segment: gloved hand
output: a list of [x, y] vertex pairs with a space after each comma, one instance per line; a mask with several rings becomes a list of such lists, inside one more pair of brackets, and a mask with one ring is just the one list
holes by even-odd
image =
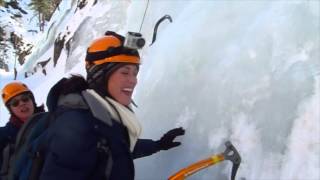
[[178, 136], [183, 135], [185, 134], [185, 130], [181, 127], [179, 128], [175, 128], [169, 131], [162, 136], [160, 140], [157, 141], [160, 150], [167, 150], [171, 148], [173, 148], [177, 146], [181, 145], [181, 142], [174, 142], [173, 140]]

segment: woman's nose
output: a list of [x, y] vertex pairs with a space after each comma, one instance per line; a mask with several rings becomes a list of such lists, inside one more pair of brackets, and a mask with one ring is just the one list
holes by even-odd
[[130, 83], [135, 85], [136, 83], [137, 85], [137, 77], [135, 75], [131, 75], [133, 76], [130, 76], [128, 80]]

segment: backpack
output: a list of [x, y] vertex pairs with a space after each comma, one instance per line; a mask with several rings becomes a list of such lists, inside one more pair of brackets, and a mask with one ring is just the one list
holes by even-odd
[[[11, 154], [9, 158], [9, 162], [7, 168], [8, 173], [0, 178], [2, 180], [35, 180], [39, 179], [44, 162], [45, 158], [47, 142], [47, 133], [50, 126], [60, 114], [67, 111], [67, 109], [57, 112], [47, 112], [39, 113], [35, 115], [26, 122], [20, 130], [18, 134], [14, 148], [14, 153], [11, 152]], [[96, 133], [100, 136], [98, 139], [97, 146], [99, 161], [97, 165], [99, 172], [101, 172], [101, 176], [106, 179], [110, 178], [113, 163], [110, 149], [107, 144], [108, 144], [107, 137], [102, 137], [101, 133]]]
[[35, 115], [30, 118], [30, 121], [26, 122], [20, 129], [16, 138], [16, 142], [19, 142], [19, 145], [15, 144], [16, 143], [11, 143], [6, 146], [3, 151], [3, 160], [1, 168], [1, 180], [8, 180], [9, 178], [9, 174], [12, 169], [13, 164], [13, 160], [15, 155], [16, 150], [21, 150], [17, 147], [19, 146], [20, 147], [21, 145], [26, 139], [25, 135], [30, 133], [32, 128], [36, 124], [37, 120], [47, 115], [46, 113], [40, 113]]
[[[17, 134], [16, 142], [14, 146], [14, 152], [11, 151], [9, 154], [4, 155], [5, 159], [7, 159], [7, 163], [3, 163], [2, 169], [6, 169], [6, 175], [2, 176], [2, 180], [21, 179], [16, 177], [23, 177], [19, 174], [22, 172], [26, 172], [30, 171], [30, 178], [25, 179], [33, 179], [33, 176], [38, 172], [36, 166], [41, 165], [43, 161], [42, 150], [44, 143], [44, 134], [45, 130], [49, 127], [50, 123], [54, 120], [53, 113], [45, 112], [41, 112], [43, 113], [38, 113], [31, 117], [22, 127], [19, 131], [18, 136]], [[29, 160], [30, 159], [34, 162], [30, 164]]]

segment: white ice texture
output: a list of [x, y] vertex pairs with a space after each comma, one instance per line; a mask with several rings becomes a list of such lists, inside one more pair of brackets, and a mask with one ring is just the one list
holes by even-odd
[[[76, 11], [76, 1], [64, 0], [59, 12], [54, 15], [51, 31], [47, 32], [38, 43], [37, 50], [31, 55], [27, 64], [21, 69], [19, 79], [29, 85], [34, 92], [38, 103], [44, 103], [48, 91], [53, 84], [62, 77], [75, 73], [85, 75], [84, 60], [86, 49], [92, 40], [100, 36], [108, 29], [124, 34], [128, 31], [139, 31], [145, 10], [148, 7], [141, 31], [147, 41], [147, 45], [141, 52], [143, 62], [139, 74], [139, 83], [135, 91], [134, 98], [139, 107], [135, 111], [143, 126], [143, 138], [159, 139], [168, 129], [181, 126], [187, 130], [185, 136], [177, 138], [183, 145], [168, 151], [164, 151], [135, 161], [137, 180], [160, 180], [165, 179], [182, 168], [194, 162], [224, 151], [224, 142], [230, 140], [241, 154], [242, 162], [237, 175], [238, 180], [320, 180], [320, 158], [320, 21], [320, 2], [316, 0], [274, 1], [222, 1], [150, 0], [147, 6], [147, 1], [112, 0], [100, 1], [95, 5], [90, 0], [84, 9]], [[64, 48], [55, 69], [52, 63], [47, 66], [47, 77], [40, 72], [24, 80], [22, 73], [33, 67], [39, 61], [47, 59], [53, 55], [53, 41], [60, 33], [70, 39], [73, 35], [70, 57]], [[225, 180], [230, 179], [232, 163], [227, 161], [198, 172], [188, 179], [201, 180], [214, 179]], [[154, 26], [158, 19], [167, 14], [172, 17], [173, 22], [165, 21], [159, 26], [157, 40], [154, 44], [150, 46]], [[1, 73], [1, 87], [12, 79], [12, 73]], [[6, 124], [9, 114], [1, 104], [1, 124]]]

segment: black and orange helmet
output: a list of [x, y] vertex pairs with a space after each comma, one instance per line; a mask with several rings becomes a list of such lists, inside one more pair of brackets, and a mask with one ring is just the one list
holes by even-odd
[[4, 104], [6, 104], [14, 97], [22, 93], [29, 92], [31, 93], [31, 91], [24, 83], [18, 82], [12, 82], [10, 83], [9, 83], [3, 88], [1, 93]]
[[90, 67], [90, 65], [101, 65], [107, 63], [127, 63], [140, 64], [140, 57], [138, 51], [134, 49], [130, 49], [123, 46], [124, 42], [124, 37], [116, 33], [111, 31], [107, 31], [103, 37], [97, 39], [92, 42], [87, 50], [86, 61], [86, 65]]
[[131, 49], [124, 46], [125, 38], [117, 33], [111, 31], [107, 31], [104, 36], [93, 41], [90, 45], [87, 50], [87, 54], [85, 59], [87, 75], [87, 80], [89, 87], [93, 89], [101, 95], [104, 96], [109, 96], [106, 88], [106, 84], [111, 74], [118, 68], [126, 64], [135, 64], [139, 69], [140, 59], [139, 52], [135, 49]]

